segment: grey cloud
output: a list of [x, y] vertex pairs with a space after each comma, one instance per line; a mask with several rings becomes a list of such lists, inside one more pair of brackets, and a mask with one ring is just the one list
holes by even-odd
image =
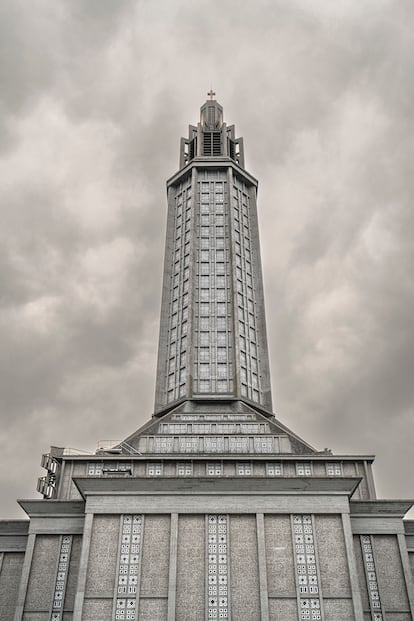
[[41, 4], [30, 14], [21, 2], [2, 3], [0, 27], [6, 54], [1, 54], [0, 124], [2, 128], [0, 267], [0, 383], [2, 432], [0, 442], [7, 469], [2, 472], [3, 514], [16, 515], [15, 496], [33, 496], [40, 455], [51, 443], [93, 449], [98, 439], [125, 437], [148, 418], [152, 411], [166, 211], [165, 181], [177, 168], [179, 139], [198, 118], [198, 109], [211, 85], [224, 107], [225, 118], [245, 140], [248, 169], [260, 179], [259, 208], [274, 399], [277, 417], [319, 448], [330, 446], [338, 452], [378, 452], [377, 480], [381, 495], [411, 496], [413, 412], [413, 245], [412, 122], [413, 4], [404, 0], [369, 0], [363, 3], [339, 3], [259, 0], [253, 4], [225, 0], [218, 14], [205, 5], [180, 0], [149, 2], [77, 1]]

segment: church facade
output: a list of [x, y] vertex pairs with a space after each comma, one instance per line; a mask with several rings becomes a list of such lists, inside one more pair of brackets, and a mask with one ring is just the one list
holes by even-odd
[[256, 201], [257, 181], [244, 168], [244, 143], [223, 120], [223, 111], [211, 92], [201, 110], [200, 121], [181, 142], [179, 171], [167, 182], [168, 214], [154, 415], [127, 439], [110, 445], [102, 444], [95, 453], [87, 454], [53, 446], [41, 459], [46, 473], [37, 486], [43, 498], [19, 501], [29, 520], [0, 521], [0, 621], [203, 621], [216, 620], [251, 621], [412, 621], [414, 617], [414, 521], [402, 520], [412, 504], [411, 500], [377, 500], [372, 469], [373, 455], [335, 455], [329, 450], [317, 450], [275, 418], [272, 406]]

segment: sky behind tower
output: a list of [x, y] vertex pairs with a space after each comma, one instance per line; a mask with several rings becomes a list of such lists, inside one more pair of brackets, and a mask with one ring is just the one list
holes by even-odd
[[94, 450], [98, 439], [122, 439], [150, 418], [153, 404], [166, 216], [165, 180], [177, 170], [179, 139], [198, 118], [199, 110], [211, 86], [224, 108], [224, 117], [245, 140], [246, 168], [259, 179], [258, 203], [275, 416], [318, 449], [330, 447], [334, 452], [376, 454], [376, 481], [380, 497], [414, 497], [412, 482], [414, 415], [414, 200], [414, 36], [414, 4], [409, 0], [273, 0], [202, 2], [175, 0], [31, 0], [3, 0], [0, 9], [0, 210], [0, 315], [1, 517], [23, 517], [14, 499], [34, 497], [41, 455], [51, 444]]

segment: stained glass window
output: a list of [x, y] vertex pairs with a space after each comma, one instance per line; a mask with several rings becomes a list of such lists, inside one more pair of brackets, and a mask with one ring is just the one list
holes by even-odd
[[367, 535], [361, 535], [360, 539], [363, 557], [365, 571], [367, 583], [370, 606], [373, 616], [374, 621], [383, 621], [383, 613], [377, 577], [371, 536]]
[[207, 515], [207, 538], [208, 580], [206, 597], [207, 603], [208, 619], [229, 619], [230, 617], [228, 554], [228, 532], [229, 528], [227, 515]]
[[301, 621], [310, 621], [322, 620], [321, 603], [319, 595], [319, 580], [317, 566], [312, 517], [311, 515], [292, 515], [292, 529], [294, 545], [296, 573], [296, 580], [299, 597], [299, 613]]
[[72, 544], [72, 535], [65, 535], [61, 537], [59, 554], [59, 558], [52, 605], [50, 621], [62, 621], [65, 596]]
[[119, 621], [135, 621], [137, 618], [137, 595], [140, 570], [142, 538], [143, 530], [143, 515], [123, 515], [121, 519], [121, 537], [118, 561], [118, 575], [116, 591], [114, 620]]

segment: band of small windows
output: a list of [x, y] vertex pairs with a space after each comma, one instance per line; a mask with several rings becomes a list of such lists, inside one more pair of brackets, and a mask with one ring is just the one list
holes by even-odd
[[372, 616], [373, 621], [383, 621], [383, 613], [379, 590], [376, 570], [373, 552], [372, 539], [370, 535], [361, 535], [360, 538], [362, 552], [369, 599]]
[[66, 589], [72, 544], [73, 537], [70, 535], [65, 535], [61, 537], [60, 544], [58, 566], [55, 584], [50, 621], [62, 621], [63, 617], [63, 611]]
[[296, 574], [299, 608], [299, 617], [301, 621], [315, 621], [322, 620], [320, 593], [315, 544], [313, 528], [312, 515], [292, 515], [292, 528]]
[[137, 596], [140, 573], [141, 556], [143, 525], [143, 515], [122, 515], [121, 520], [121, 532], [118, 563], [118, 568], [116, 592], [113, 619], [116, 621], [137, 621]]
[[[206, 476], [223, 476], [224, 472], [224, 466], [222, 462], [207, 462], [205, 472]], [[253, 476], [254, 470], [252, 462], [237, 462], [235, 468], [235, 474], [238, 476]], [[164, 464], [161, 462], [151, 462], [147, 464], [146, 476], [163, 476], [164, 472]], [[193, 476], [193, 462], [178, 462], [176, 465], [176, 476]], [[283, 476], [283, 466], [281, 462], [272, 462], [266, 464], [266, 476]]]
[[[106, 474], [132, 474], [133, 469], [131, 462], [121, 462], [117, 463], [101, 462], [100, 461], [87, 463], [87, 472], [88, 476], [102, 476]], [[251, 462], [237, 462], [236, 467], [236, 475], [243, 476], [248, 476], [256, 474], [259, 476], [263, 476], [263, 469], [256, 473], [254, 473], [255, 467]], [[282, 462], [266, 462], [265, 467], [265, 476], [284, 476], [284, 468]], [[313, 476], [313, 466], [311, 462], [296, 462], [295, 466], [296, 470], [296, 476]], [[178, 462], [176, 465], [176, 476], [192, 476], [193, 472], [193, 466], [192, 462]], [[343, 476], [342, 464], [338, 462], [329, 462], [325, 464], [326, 472], [326, 476]], [[147, 476], [163, 476], [163, 462], [148, 462], [146, 469]], [[219, 476], [223, 475], [223, 464], [218, 465], [213, 462], [206, 463], [206, 476]], [[180, 449], [180, 453], [193, 452], [195, 447], [191, 439], [180, 438], [181, 442]], [[173, 438], [163, 438], [165, 444], [161, 447], [165, 450], [160, 452], [173, 452], [173, 446], [168, 446], [167, 441], [173, 443]], [[223, 448], [218, 442], [215, 447], [217, 452], [223, 452]], [[211, 444], [210, 449], [214, 449], [214, 439], [210, 438]], [[235, 445], [234, 452], [243, 452], [236, 449], [241, 448]]]

